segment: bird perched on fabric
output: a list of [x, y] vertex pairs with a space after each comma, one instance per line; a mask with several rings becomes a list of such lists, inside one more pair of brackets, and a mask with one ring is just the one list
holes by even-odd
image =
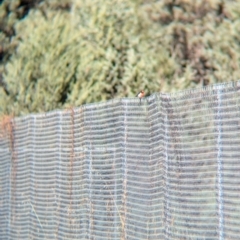
[[141, 100], [145, 95], [144, 91], [142, 90], [135, 96], [138, 97], [140, 99], [140, 103], [141, 105]]

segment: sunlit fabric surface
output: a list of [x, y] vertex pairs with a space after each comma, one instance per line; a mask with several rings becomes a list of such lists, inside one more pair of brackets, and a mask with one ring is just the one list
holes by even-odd
[[0, 139], [0, 239], [152, 239], [197, 239], [239, 239], [240, 233], [240, 82], [220, 84], [201, 89], [185, 91], [173, 94], [155, 93], [139, 102], [138, 98], [116, 99], [103, 103], [91, 104], [64, 110], [10, 119], [1, 123]]

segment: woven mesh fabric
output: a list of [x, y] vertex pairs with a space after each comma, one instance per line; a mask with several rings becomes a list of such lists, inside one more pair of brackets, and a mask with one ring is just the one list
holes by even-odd
[[87, 105], [77, 108], [2, 120], [0, 134], [0, 239], [145, 239], [239, 239], [240, 233], [240, 102], [240, 82], [220, 84], [202, 89], [171, 94], [154, 94], [142, 100], [141, 105], [137, 98], [117, 99], [103, 103]]

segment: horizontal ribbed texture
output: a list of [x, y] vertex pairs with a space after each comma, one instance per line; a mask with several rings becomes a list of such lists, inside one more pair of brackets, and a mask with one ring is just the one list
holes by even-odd
[[174, 94], [154, 94], [142, 100], [141, 105], [138, 99], [116, 99], [103, 103], [86, 105], [82, 107], [6, 120], [2, 120], [0, 138], [0, 239], [154, 239], [239, 239], [240, 231], [240, 82], [220, 84], [202, 89], [181, 92]]

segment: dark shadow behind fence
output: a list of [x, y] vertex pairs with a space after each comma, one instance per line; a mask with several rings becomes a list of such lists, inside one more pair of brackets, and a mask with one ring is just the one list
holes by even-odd
[[0, 145], [0, 239], [145, 239], [239, 239], [240, 231], [240, 82], [220, 84], [202, 89], [171, 94], [154, 94], [143, 100], [140, 106], [138, 99], [116, 99], [103, 103], [86, 105], [81, 107], [18, 118], [5, 117], [1, 119]]

